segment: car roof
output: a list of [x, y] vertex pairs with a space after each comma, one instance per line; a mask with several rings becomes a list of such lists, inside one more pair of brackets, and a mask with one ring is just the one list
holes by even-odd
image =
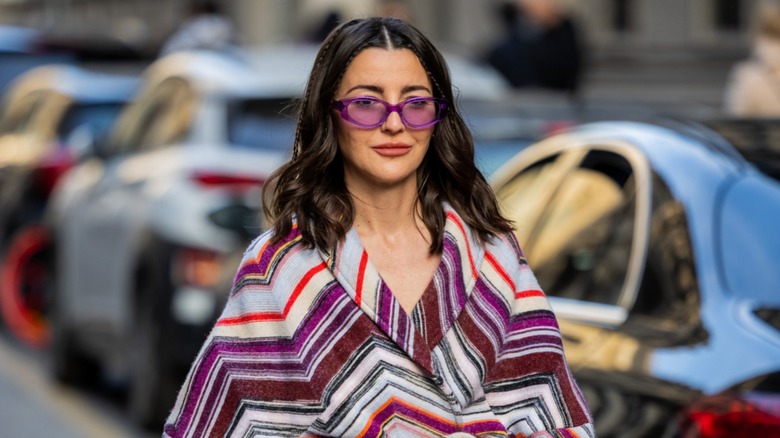
[[[145, 78], [150, 83], [156, 83], [170, 77], [185, 77], [190, 79], [194, 86], [205, 92], [213, 91], [226, 94], [272, 98], [291, 98], [301, 96], [320, 46], [313, 44], [280, 44], [227, 51], [196, 50], [173, 53], [157, 60], [145, 71]], [[511, 87], [497, 72], [486, 66], [480, 65], [454, 53], [445, 53], [445, 57], [449, 66], [455, 90], [461, 99], [470, 100], [496, 99], [505, 96]]]
[[37, 91], [55, 91], [68, 96], [77, 101], [100, 103], [98, 102], [124, 101], [129, 100], [139, 83], [139, 77], [129, 75], [97, 72], [71, 65], [45, 65], [28, 70], [13, 81], [7, 90], [5, 100], [10, 101], [19, 96]]
[[700, 122], [689, 120], [665, 119], [643, 121], [603, 121], [586, 123], [572, 128], [580, 134], [593, 139], [604, 138], [621, 139], [629, 142], [639, 149], [658, 166], [664, 162], [669, 153], [669, 147], [673, 148], [679, 152], [686, 149], [691, 154], [705, 153], [711, 159], [717, 159], [733, 168], [742, 168], [748, 163], [727, 140]]
[[221, 52], [205, 50], [182, 51], [167, 55], [154, 62], [144, 73], [144, 78], [147, 84], [152, 85], [173, 77], [187, 78], [191, 84], [204, 94], [215, 93], [239, 96], [274, 98], [296, 97], [302, 94], [308, 73], [313, 63], [315, 53], [296, 49], [292, 45], [290, 51], [277, 47], [267, 49], [241, 50]]

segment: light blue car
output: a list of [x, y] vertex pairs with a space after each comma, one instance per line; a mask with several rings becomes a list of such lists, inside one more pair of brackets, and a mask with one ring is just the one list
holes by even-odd
[[707, 123], [681, 122], [602, 122], [582, 125], [527, 147], [494, 173], [491, 182], [504, 212], [517, 226], [516, 234], [528, 260], [559, 319], [568, 361], [593, 411], [598, 437], [655, 437], [776, 436], [780, 430], [780, 198], [778, 143], [780, 125], [777, 121], [715, 120]]

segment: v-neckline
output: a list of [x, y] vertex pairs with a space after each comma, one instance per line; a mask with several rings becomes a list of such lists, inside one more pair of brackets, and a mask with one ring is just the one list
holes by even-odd
[[[367, 316], [418, 364], [432, 373], [431, 351], [455, 322], [474, 286], [478, 273], [476, 268], [481, 263], [483, 252], [457, 214], [449, 208], [445, 228], [444, 251], [433, 277], [410, 314], [406, 313], [371, 261], [355, 229], [350, 229], [343, 240], [331, 252], [321, 254], [328, 266], [346, 292]], [[449, 289], [444, 297], [443, 287]], [[437, 286], [437, 280], [444, 283]]]

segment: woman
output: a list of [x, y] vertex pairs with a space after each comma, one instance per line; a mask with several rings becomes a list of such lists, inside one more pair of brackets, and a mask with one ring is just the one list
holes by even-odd
[[724, 104], [724, 109], [727, 114], [743, 117], [770, 118], [780, 117], [780, 0], [763, 0], [756, 5], [754, 25], [753, 52], [751, 59], [745, 60], [738, 63], [733, 67], [725, 89]]
[[442, 56], [421, 33], [405, 22], [391, 17], [353, 20], [335, 29], [324, 41], [314, 65], [301, 106], [292, 159], [274, 174], [267, 185], [267, 211], [274, 227], [248, 247], [227, 306], [193, 366], [165, 428], [167, 436], [443, 436], [456, 433], [486, 436], [593, 436], [589, 412], [566, 364], [555, 319], [486, 183], [473, 163], [473, 141], [455, 107], [449, 75]]

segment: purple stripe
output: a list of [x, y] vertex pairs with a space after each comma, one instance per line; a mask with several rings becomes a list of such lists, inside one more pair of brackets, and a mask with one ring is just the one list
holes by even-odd
[[[321, 335], [323, 339], [327, 339], [357, 312], [361, 312], [339, 284], [335, 283], [319, 296], [319, 300], [313, 303], [310, 315], [302, 321], [299, 329], [289, 340], [275, 337], [244, 342], [231, 338], [213, 339], [207, 350], [205, 350], [192, 377], [188, 395], [176, 426], [181, 429], [190, 423], [197, 404], [197, 398], [193, 399], [192, 395], [205, 394], [204, 390], [217, 361], [220, 357], [240, 354], [246, 356], [253, 355], [257, 362], [250, 363], [242, 362], [236, 364], [226, 363], [219, 371], [212, 384], [215, 389], [223, 388], [228, 375], [226, 371], [239, 370], [245, 371], [270, 370], [303, 371], [311, 364], [310, 356], [318, 354], [319, 350], [313, 349], [308, 356], [299, 360], [276, 363], [266, 363], [259, 360], [263, 358], [279, 359], [285, 356], [296, 358], [302, 347], [324, 319], [331, 316], [332, 310], [344, 300], [351, 302], [340, 310], [340, 314], [328, 328]], [[219, 391], [211, 391], [209, 397], [204, 404], [204, 412], [211, 412], [214, 408]]]
[[237, 282], [243, 277], [250, 274], [258, 274], [272, 276], [272, 272], [268, 269], [272, 264], [276, 264], [282, 258], [277, 252], [286, 245], [290, 244], [291, 242], [301, 234], [298, 228], [295, 228], [282, 240], [276, 244], [268, 246], [262, 254], [260, 258], [257, 262], [244, 264], [239, 268], [235, 281]]
[[463, 432], [469, 433], [473, 435], [477, 435], [487, 433], [501, 433], [505, 434], [507, 431], [505, 427], [496, 419], [488, 419], [490, 420], [481, 421], [478, 423], [472, 423], [467, 425], [463, 428]]

